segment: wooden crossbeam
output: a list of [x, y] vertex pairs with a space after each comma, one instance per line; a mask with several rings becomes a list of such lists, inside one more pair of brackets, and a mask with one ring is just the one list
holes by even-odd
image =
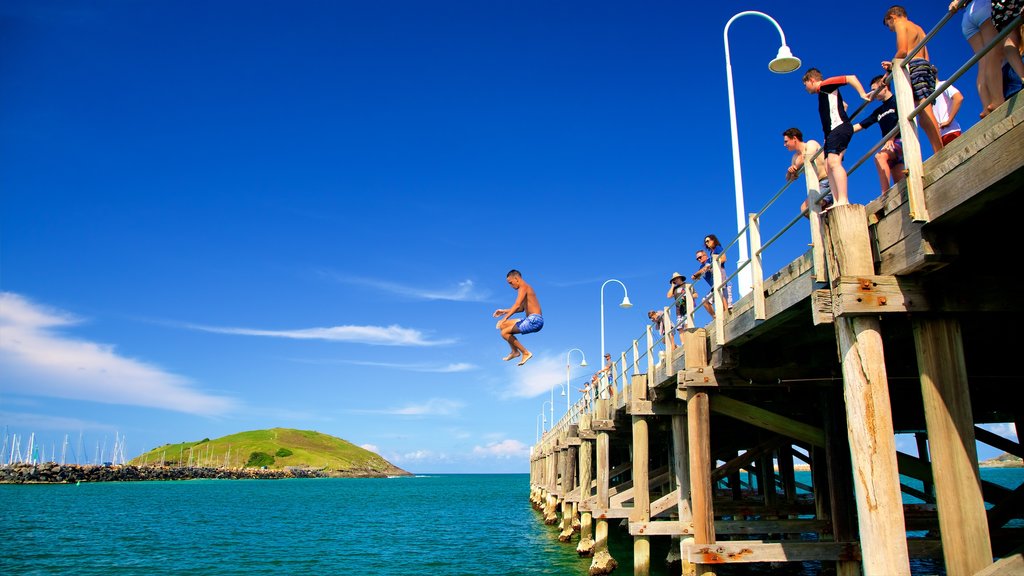
[[1003, 451], [1024, 459], [1024, 452], [1020, 443], [1007, 439], [981, 427], [975, 426], [974, 428], [975, 438], [980, 441]]
[[719, 394], [711, 397], [711, 411], [717, 413], [729, 416], [751, 424], [806, 443], [818, 447], [825, 447], [824, 433], [822, 429], [732, 398]]
[[712, 471], [711, 477], [713, 482], [720, 480], [735, 472], [774, 450], [785, 443], [785, 440], [779, 437], [773, 437], [749, 449]]

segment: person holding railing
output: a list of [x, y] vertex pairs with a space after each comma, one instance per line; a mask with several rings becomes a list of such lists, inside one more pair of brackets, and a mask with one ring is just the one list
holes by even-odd
[[[877, 123], [881, 131], [883, 138], [898, 126], [898, 117], [895, 97], [884, 80], [884, 75], [879, 75], [872, 79], [870, 85], [872, 89], [871, 96], [882, 103], [864, 119], [853, 125], [853, 131], [857, 132]], [[901, 140], [898, 133], [885, 142], [874, 157], [875, 165], [880, 181], [882, 194], [905, 177], [905, 170], [903, 162], [903, 153]]]
[[586, 382], [583, 388], [577, 390], [582, 393], [583, 405], [583, 412], [589, 412], [590, 410], [592, 399], [592, 391], [596, 389], [598, 376], [594, 373], [590, 381]]
[[851, 75], [831, 77], [825, 80], [820, 70], [811, 67], [803, 76], [803, 84], [808, 93], [818, 95], [818, 108], [824, 134], [824, 151], [827, 174], [835, 200], [834, 205], [844, 205], [848, 203], [847, 174], [842, 165], [842, 157], [852, 137], [853, 132], [839, 88], [847, 84], [854, 87], [863, 99], [870, 100], [856, 76]]
[[[991, 18], [992, 0], [973, 0], [962, 7], [963, 0], [953, 0], [947, 8], [952, 11], [965, 8], [961, 23], [962, 33], [975, 54], [981, 52], [985, 46], [992, 42], [998, 33]], [[984, 118], [987, 114], [999, 107], [1004, 100], [1000, 65], [1003, 60], [1000, 51], [992, 49], [978, 60], [977, 90], [983, 107], [980, 117]]]
[[[710, 294], [714, 292], [714, 283], [712, 269], [713, 263], [705, 250], [696, 250], [696, 259], [700, 266], [696, 272], [690, 276], [694, 280], [704, 277], [711, 288]], [[704, 299], [704, 307], [714, 319], [715, 313], [711, 299]]]
[[675, 342], [673, 334], [668, 330], [665, 321], [664, 315], [663, 311], [651, 310], [648, 313], [648, 317], [653, 325], [653, 326], [660, 336], [664, 338], [673, 338], [673, 343]]
[[[920, 26], [909, 20], [904, 7], [896, 5], [889, 8], [884, 17], [883, 23], [896, 34], [897, 51], [892, 59], [904, 59], [913, 48], [922, 42], [926, 34]], [[932, 95], [935, 90], [937, 73], [930, 60], [927, 47], [923, 45], [907, 66], [913, 91], [915, 107]], [[920, 122], [935, 154], [944, 146], [931, 103], [923, 109]], [[892, 71], [892, 60], [886, 60], [881, 63], [882, 68], [888, 71]]]
[[[678, 272], [674, 272], [670, 278], [670, 287], [667, 294], [667, 298], [673, 299], [676, 307], [677, 325], [677, 331], [682, 333], [685, 325], [685, 319], [688, 313], [685, 296], [685, 277]], [[691, 284], [690, 290], [691, 296], [695, 301], [698, 297], [696, 291]], [[713, 309], [707, 301], [704, 306], [714, 318]]]
[[[707, 234], [704, 239], [704, 244], [710, 258], [718, 263], [723, 279], [727, 277], [725, 269], [725, 264], [727, 257], [719, 240], [715, 234]], [[731, 310], [733, 304], [731, 284], [727, 282], [723, 288], [723, 294], [725, 297], [727, 307]]]
[[[834, 199], [830, 187], [825, 164], [825, 158], [823, 154], [817, 154], [821, 147], [819, 143], [812, 139], [804, 142], [802, 131], [794, 126], [783, 131], [784, 143], [785, 148], [793, 153], [791, 164], [787, 169], [786, 176], [787, 181], [792, 181], [797, 179], [805, 159], [814, 158], [813, 163], [819, 183], [818, 191], [816, 200], [821, 210], [825, 211], [833, 205]], [[806, 195], [800, 209], [801, 213], [808, 217], [808, 201]]]

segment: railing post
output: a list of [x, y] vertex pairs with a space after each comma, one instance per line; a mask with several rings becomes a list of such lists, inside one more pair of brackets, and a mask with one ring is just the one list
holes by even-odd
[[803, 166], [807, 192], [808, 217], [812, 244], [812, 262], [815, 281], [824, 283], [827, 279], [827, 273], [824, 261], [824, 249], [821, 231], [821, 206], [814, 199], [820, 195], [820, 182], [817, 176], [817, 171], [812, 160], [813, 155], [809, 155], [805, 152]]
[[652, 326], [648, 325], [646, 328], [646, 342], [647, 356], [648, 360], [647, 363], [648, 385], [650, 385], [651, 377], [654, 373], [655, 368], [654, 355], [654, 341], [652, 331]]
[[695, 327], [693, 316], [695, 312], [694, 307], [694, 301], [692, 295], [692, 285], [684, 280], [684, 293], [686, 316], [685, 328], [689, 329]]
[[[639, 370], [638, 365], [639, 361], [638, 340], [634, 339], [632, 344], [633, 364], [633, 376], [639, 374]], [[649, 325], [645, 327], [649, 333], [650, 327]]]
[[925, 222], [929, 220], [923, 189], [923, 164], [920, 143], [915, 122], [909, 115], [915, 109], [913, 91], [908, 70], [903, 66], [905, 59], [894, 59], [892, 63], [892, 78], [896, 100], [904, 163], [908, 173], [906, 181], [910, 218], [916, 222]]
[[764, 276], [763, 272], [759, 218], [756, 214], [750, 214], [748, 226], [751, 252], [751, 258], [750, 262], [752, 281], [752, 295], [755, 314], [755, 320], [762, 321], [766, 319], [766, 312], [763, 282]]

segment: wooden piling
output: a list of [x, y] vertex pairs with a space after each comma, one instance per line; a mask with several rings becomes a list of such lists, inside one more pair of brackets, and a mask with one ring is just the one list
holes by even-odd
[[913, 326], [931, 456], [933, 478], [943, 550], [954, 552], [944, 554], [948, 576], [970, 576], [992, 563], [992, 550], [977, 459], [974, 426], [960, 326], [955, 319], [944, 318], [915, 319]]
[[[643, 416], [633, 415], [632, 420], [633, 455], [632, 461], [633, 495], [634, 505], [629, 518], [630, 522], [648, 522], [650, 518], [649, 469], [649, 432], [647, 419]], [[647, 535], [634, 535], [634, 556], [633, 575], [638, 576], [647, 576], [650, 572], [650, 543]], [[634, 377], [631, 386], [633, 400], [647, 401], [647, 380], [645, 375]]]
[[[895, 450], [895, 441], [880, 324], [877, 316], [840, 316], [835, 319], [834, 327], [837, 335], [844, 383], [844, 393], [847, 417], [847, 431], [853, 460], [857, 463], [855, 488], [864, 575], [909, 576], [910, 570]], [[849, 204], [832, 207], [826, 218], [826, 246], [828, 253], [829, 277], [834, 281], [844, 276], [875, 275], [864, 206]]]

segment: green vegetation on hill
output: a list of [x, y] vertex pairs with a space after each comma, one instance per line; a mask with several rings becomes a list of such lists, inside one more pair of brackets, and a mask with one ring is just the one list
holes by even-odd
[[266, 467], [270, 469], [282, 469], [288, 467], [305, 467], [325, 470], [345, 475], [405, 475], [409, 473], [396, 467], [377, 454], [354, 445], [342, 439], [317, 432], [282, 428], [239, 432], [220, 438], [163, 445], [133, 458], [129, 463], [136, 465], [198, 466], [239, 468], [247, 466]]

